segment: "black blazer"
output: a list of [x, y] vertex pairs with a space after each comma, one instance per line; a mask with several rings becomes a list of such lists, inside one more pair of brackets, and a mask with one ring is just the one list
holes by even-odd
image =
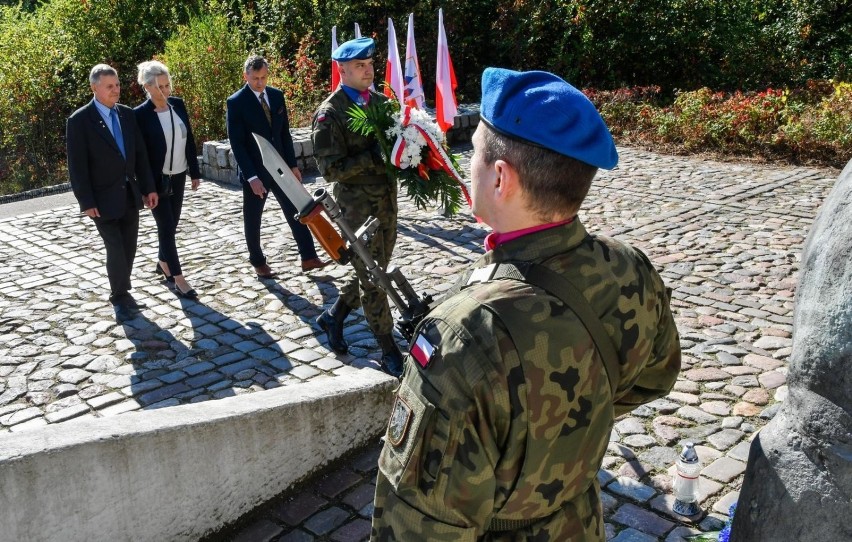
[[147, 151], [132, 110], [124, 105], [116, 104], [125, 146], [126, 160], [122, 155], [112, 134], [97, 109], [93, 100], [76, 111], [68, 119], [66, 125], [66, 139], [67, 161], [70, 183], [82, 211], [97, 207], [102, 218], [108, 219], [119, 218], [125, 214], [128, 185], [132, 189], [137, 209], [143, 207], [142, 196], [156, 191], [148, 160]]
[[270, 107], [272, 119], [272, 126], [267, 121], [259, 100], [247, 84], [243, 88], [231, 95], [227, 100], [226, 124], [231, 147], [238, 165], [240, 180], [244, 182], [257, 175], [266, 184], [274, 182], [272, 177], [263, 166], [260, 151], [252, 134], [257, 133], [270, 141], [288, 165], [292, 168], [297, 166], [289, 124], [288, 116], [283, 93], [278, 89], [267, 86], [265, 90]]
[[[167, 160], [167, 142], [153, 102], [149, 99], [133, 109], [147, 149], [151, 171], [155, 178], [160, 175]], [[167, 99], [176, 115], [183, 121], [188, 131], [185, 152], [189, 174], [192, 179], [201, 179], [201, 174], [199, 164], [197, 159], [196, 146], [193, 133], [184, 102], [181, 98], [172, 96]]]

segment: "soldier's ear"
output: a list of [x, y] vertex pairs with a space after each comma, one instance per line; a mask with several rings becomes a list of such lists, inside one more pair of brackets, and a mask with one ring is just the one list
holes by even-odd
[[516, 168], [510, 163], [501, 159], [497, 159], [493, 165], [496, 175], [495, 188], [501, 196], [510, 196], [515, 194], [520, 188], [518, 172]]

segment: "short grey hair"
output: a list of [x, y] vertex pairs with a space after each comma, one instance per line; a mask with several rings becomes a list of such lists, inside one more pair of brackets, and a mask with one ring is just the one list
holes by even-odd
[[156, 79], [160, 76], [164, 75], [168, 77], [170, 86], [172, 83], [172, 79], [169, 70], [162, 62], [155, 60], [151, 60], [140, 63], [137, 67], [138, 71], [137, 81], [141, 87], [142, 86], [149, 98], [151, 94], [145, 89], [145, 85], [157, 86]]
[[102, 76], [106, 75], [118, 77], [117, 71], [112, 67], [106, 64], [96, 64], [91, 70], [89, 76], [89, 80], [90, 84], [97, 84]]
[[247, 58], [244, 64], [244, 73], [248, 74], [251, 71], [257, 71], [265, 67], [269, 67], [267, 60], [263, 57], [259, 55], [252, 55]]

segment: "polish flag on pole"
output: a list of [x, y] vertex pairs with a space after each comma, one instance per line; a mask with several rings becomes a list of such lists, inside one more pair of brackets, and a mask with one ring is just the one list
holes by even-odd
[[354, 23], [354, 25], [355, 39], [359, 39], [362, 37], [360, 27], [358, 23]]
[[439, 9], [438, 48], [436, 78], [436, 120], [442, 131], [447, 132], [454, 124], [454, 119], [458, 112], [455, 94], [457, 83], [451, 59], [449, 53], [448, 44], [444, 27], [442, 9]]
[[[332, 60], [331, 73], [331, 91], [334, 92], [338, 87], [340, 83], [340, 75], [338, 65], [336, 61]], [[332, 26], [332, 39], [331, 46], [332, 54], [338, 47], [338, 43], [336, 33], [336, 26]]]
[[416, 49], [414, 35], [414, 23], [413, 12], [409, 16], [407, 38], [405, 67], [404, 72], [404, 104], [415, 108], [422, 109], [424, 102], [424, 94], [418, 59]]
[[386, 64], [385, 83], [384, 94], [392, 98], [394, 93], [398, 101], [402, 102], [404, 96], [403, 92], [404, 88], [403, 78], [394, 25], [392, 19], [388, 18], [388, 55]]

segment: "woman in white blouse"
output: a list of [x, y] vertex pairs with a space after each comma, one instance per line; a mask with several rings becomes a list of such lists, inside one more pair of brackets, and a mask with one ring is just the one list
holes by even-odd
[[148, 99], [134, 109], [138, 124], [146, 145], [153, 176], [157, 184], [160, 202], [153, 212], [157, 224], [159, 245], [159, 259], [155, 272], [164, 276], [178, 296], [189, 299], [197, 299], [198, 295], [185, 279], [176, 249], [176, 232], [182, 209], [187, 174], [191, 179], [192, 190], [196, 190], [200, 183], [200, 170], [197, 158], [195, 142], [186, 108], [182, 99], [171, 96], [171, 77], [167, 67], [159, 61], [147, 61], [138, 65], [138, 82], [144, 88]]

